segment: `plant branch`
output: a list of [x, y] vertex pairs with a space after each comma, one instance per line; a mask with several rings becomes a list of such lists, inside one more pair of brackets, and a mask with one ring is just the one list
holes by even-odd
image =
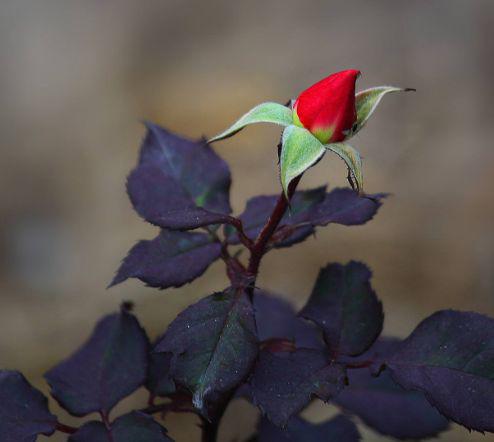
[[239, 218], [233, 217], [229, 217], [227, 222], [236, 229], [238, 236], [242, 244], [250, 250], [251, 250], [254, 245], [254, 243], [246, 234], [243, 228], [243, 226], [242, 222]]
[[[229, 217], [229, 224], [235, 228], [241, 241], [247, 248], [250, 252], [250, 257], [247, 269], [234, 257], [229, 254], [227, 248], [227, 244], [222, 242], [222, 258], [227, 265], [227, 271], [232, 284], [243, 288], [247, 287], [247, 293], [252, 300], [255, 282], [259, 269], [262, 258], [266, 252], [270, 240], [286, 212], [289, 206], [289, 202], [294, 193], [301, 178], [301, 175], [291, 182], [288, 189], [288, 198], [282, 191], [273, 210], [257, 238], [254, 242], [249, 238], [245, 234], [241, 220], [233, 217]], [[221, 419], [230, 401], [231, 396], [221, 403], [212, 415], [210, 420], [201, 415], [202, 442], [216, 442]], [[148, 412], [167, 411], [168, 408], [163, 405], [164, 410], [156, 408], [159, 406], [149, 407], [141, 411]], [[294, 343], [283, 342], [282, 347], [291, 349]], [[277, 343], [271, 343], [274, 347], [278, 348]]]
[[73, 434], [77, 432], [78, 430], [78, 428], [63, 424], [59, 422], [57, 422], [56, 425], [56, 431], [57, 431], [68, 434]]
[[111, 424], [109, 418], [108, 412], [101, 411], [99, 412], [103, 423], [108, 431], [111, 430]]
[[[232, 286], [237, 287], [242, 286], [244, 287], [249, 285], [250, 278], [244, 265], [240, 262], [236, 256], [233, 256], [229, 253], [227, 241], [222, 241], [218, 235], [214, 230], [208, 228], [204, 228], [207, 232], [213, 239], [215, 241], [221, 245], [221, 258], [224, 262], [226, 266], [227, 275], [231, 282]], [[240, 219], [239, 221], [241, 226]]]
[[282, 219], [289, 205], [289, 201], [293, 195], [301, 178], [301, 175], [291, 182], [288, 189], [288, 199], [283, 192], [278, 199], [274, 209], [260, 233], [256, 239], [251, 249], [251, 254], [248, 268], [248, 272], [255, 277], [257, 276], [262, 258], [264, 256], [268, 243]]
[[168, 402], [159, 404], [155, 404], [154, 400], [148, 402], [148, 406], [139, 410], [141, 412], [147, 414], [153, 414], [161, 412], [165, 414], [168, 412], [186, 413], [188, 412], [197, 414], [197, 410], [193, 406], [189, 395], [180, 393], [176, 393], [170, 396], [171, 402]]
[[353, 363], [347, 363], [345, 364], [345, 368], [349, 369], [353, 369], [366, 368], [372, 366], [375, 362], [376, 361], [368, 360], [364, 360], [366, 361], [362, 361]]

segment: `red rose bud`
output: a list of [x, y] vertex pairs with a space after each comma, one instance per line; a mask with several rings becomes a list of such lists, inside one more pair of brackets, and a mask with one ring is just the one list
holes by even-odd
[[356, 120], [355, 95], [355, 82], [361, 72], [357, 70], [346, 70], [331, 75], [303, 91], [294, 103], [293, 112], [294, 124], [307, 129], [324, 144], [339, 142], [345, 139]]

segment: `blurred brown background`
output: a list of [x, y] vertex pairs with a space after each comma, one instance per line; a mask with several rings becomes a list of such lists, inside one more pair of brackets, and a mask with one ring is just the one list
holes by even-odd
[[[394, 193], [371, 224], [354, 228], [332, 227], [320, 230], [317, 238], [283, 253], [273, 252], [265, 261], [259, 285], [277, 291], [300, 307], [308, 295], [319, 268], [331, 260], [361, 259], [370, 265], [375, 272], [374, 285], [386, 305], [386, 333], [405, 337], [423, 317], [438, 309], [450, 307], [494, 315], [494, 202], [492, 197], [494, 158], [492, 142], [493, 100], [494, 1], [490, 0], [231, 1], [191, 0], [3, 0], [0, 5], [1, 97], [0, 135], [2, 159], [0, 163], [0, 367], [21, 369], [35, 385], [46, 391], [42, 373], [84, 341], [100, 315], [115, 310], [123, 298], [136, 301], [136, 312], [153, 337], [163, 330], [176, 313], [199, 297], [226, 286], [222, 263], [214, 264], [205, 277], [181, 289], [158, 292], [132, 280], [107, 292], [106, 287], [125, 252], [140, 238], [151, 238], [157, 231], [134, 214], [124, 192], [124, 178], [135, 163], [143, 129], [140, 120], [147, 118], [191, 137], [216, 134], [253, 105], [266, 100], [284, 102], [329, 73], [349, 67], [361, 69], [360, 89], [384, 83], [418, 88], [417, 94], [387, 96], [371, 123], [353, 143], [363, 153], [367, 192], [389, 191]], [[232, 195], [234, 209], [239, 214], [248, 195], [279, 192], [276, 170], [277, 127], [256, 126], [214, 147], [231, 163], [234, 180]], [[245, 404], [235, 404], [224, 421], [222, 441], [243, 440], [252, 428], [256, 413]], [[327, 156], [303, 181], [304, 188], [325, 183], [346, 186], [344, 166], [335, 156]], [[195, 441], [198, 434], [193, 418], [175, 415], [165, 423], [178, 441]], [[492, 440], [456, 427], [441, 437], [443, 441]], [[321, 420], [331, 409], [314, 405], [308, 414]], [[144, 396], [139, 392], [119, 407], [122, 411]], [[366, 430], [365, 441], [385, 440]], [[63, 414], [67, 423], [77, 422]]]

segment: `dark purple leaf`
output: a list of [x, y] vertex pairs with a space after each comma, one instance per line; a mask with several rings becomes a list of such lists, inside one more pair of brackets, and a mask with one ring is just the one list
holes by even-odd
[[254, 314], [252, 305], [244, 292], [228, 288], [225, 292], [210, 295], [184, 310], [170, 325], [164, 336], [156, 347], [156, 351], [172, 353], [172, 374], [175, 382], [193, 392], [193, 402], [197, 408], [206, 413], [207, 402], [219, 394], [235, 388], [249, 372], [256, 357], [258, 347]]
[[391, 436], [400, 439], [422, 439], [432, 437], [447, 429], [448, 421], [434, 408], [428, 402], [422, 393], [405, 390], [394, 382], [386, 370], [377, 377], [372, 376], [368, 369], [363, 368], [348, 371], [349, 384], [333, 401], [359, 417], [370, 427], [382, 434]]
[[213, 241], [208, 234], [162, 230], [158, 236], [152, 240], [143, 240], [138, 242], [130, 251], [122, 263], [116, 275], [111, 283], [110, 287], [120, 283], [129, 278], [138, 278], [149, 286], [164, 289], [170, 287], [179, 287], [202, 275], [209, 266], [213, 262], [221, 255], [221, 245]]
[[275, 425], [284, 426], [292, 416], [301, 411], [308, 403], [313, 395], [327, 401], [341, 390], [344, 384], [345, 376], [345, 371], [340, 365], [332, 363], [324, 352], [312, 349], [298, 349], [293, 352], [285, 352], [273, 353], [267, 350], [261, 351], [250, 381], [250, 393], [253, 401], [261, 410]]
[[361, 438], [356, 426], [351, 420], [341, 414], [329, 420], [318, 424], [311, 423], [299, 417], [293, 417], [288, 423], [286, 428], [282, 428], [278, 427], [265, 418], [261, 418], [258, 427], [258, 432], [256, 442], [359, 442]]
[[70, 357], [49, 371], [45, 376], [52, 389], [51, 393], [64, 409], [76, 416], [82, 416], [95, 411], [109, 412], [115, 404], [144, 384], [146, 377], [149, 346], [147, 336], [135, 317], [123, 308], [121, 312], [104, 317], [97, 325], [88, 341]]
[[138, 412], [132, 412], [120, 417], [112, 424], [112, 430], [113, 442], [171, 442], [172, 440], [167, 435], [166, 429], [157, 423], [151, 416]]
[[290, 247], [303, 241], [310, 236], [315, 234], [315, 230], [314, 226], [310, 225], [285, 225], [277, 230], [270, 243], [274, 248]]
[[450, 310], [444, 310], [436, 313], [421, 322], [411, 335], [399, 346], [397, 351], [385, 359], [386, 365], [390, 369], [394, 380], [407, 389], [418, 390], [424, 393], [427, 399], [446, 417], [470, 429], [494, 432], [494, 319], [472, 312], [461, 312]]
[[99, 421], [90, 421], [80, 427], [79, 430], [68, 438], [68, 442], [110, 442], [109, 437], [109, 432], [103, 423]]
[[175, 384], [170, 374], [170, 366], [172, 355], [169, 353], [156, 353], [152, 352], [150, 356], [148, 371], [148, 376], [146, 382], [146, 387], [153, 396], [167, 396], [176, 391]]
[[38, 434], [50, 435], [56, 430], [57, 418], [49, 412], [47, 399], [40, 391], [31, 386], [22, 374], [16, 371], [0, 370], [0, 440], [3, 442], [36, 442]]
[[325, 199], [312, 210], [310, 216], [310, 223], [319, 226], [324, 226], [330, 223], [342, 224], [347, 226], [364, 224], [373, 218], [381, 205], [381, 200], [387, 196], [387, 194], [379, 194], [363, 196], [359, 196], [358, 193], [348, 188], [338, 188], [326, 194]]
[[[239, 217], [242, 221], [245, 233], [253, 240], [257, 237], [274, 208], [280, 195], [263, 196], [265, 195], [252, 198], [248, 201], [245, 210]], [[309, 190], [296, 192], [293, 197], [289, 209], [280, 222], [279, 229], [290, 226], [307, 222], [309, 213], [318, 203], [322, 202], [325, 196], [325, 186]], [[314, 230], [312, 226], [302, 226], [299, 228], [291, 229], [288, 237], [283, 240], [276, 243], [276, 247], [281, 247], [288, 246], [301, 241], [311, 234]], [[232, 244], [239, 244], [238, 236], [235, 231], [231, 226], [226, 226], [225, 230], [228, 240]]]
[[399, 346], [401, 342], [401, 339], [394, 337], [386, 337], [380, 336], [369, 349], [360, 355], [346, 358], [343, 357], [339, 359], [339, 362], [347, 362], [351, 364], [366, 362], [370, 363], [371, 372], [377, 375], [381, 369], [382, 360], [387, 356], [393, 353]]
[[111, 425], [109, 431], [102, 422], [94, 421], [90, 422], [84, 425], [74, 434], [70, 436], [69, 442], [173, 442], [168, 436], [165, 428], [156, 422], [151, 416], [138, 412], [132, 412], [116, 419]]
[[321, 270], [310, 298], [300, 315], [315, 322], [324, 331], [325, 339], [334, 355], [358, 355], [368, 349], [378, 337], [382, 329], [383, 323], [383, 313], [382, 306], [370, 284], [371, 272], [364, 264], [351, 261], [347, 265], [331, 264]]
[[254, 294], [254, 305], [258, 336], [260, 341], [265, 341], [269, 339], [285, 339], [294, 341], [297, 347], [320, 349], [324, 349], [324, 344], [322, 341], [320, 331], [315, 328], [313, 324], [298, 317], [290, 303], [277, 296], [268, 293], [264, 291], [257, 290]]
[[231, 210], [229, 202], [229, 190], [231, 182], [230, 173], [227, 165], [211, 148], [204, 140], [192, 141], [178, 136], [152, 123], [147, 123], [147, 134], [142, 145], [139, 163], [128, 177], [127, 189], [134, 208], [145, 220], [160, 227], [174, 229], [191, 229], [210, 224], [225, 222]]
[[[321, 331], [312, 323], [297, 316], [295, 311], [291, 304], [280, 297], [261, 290], [255, 290], [253, 301], [259, 341], [264, 341], [262, 347], [273, 351], [273, 347], [276, 348], [276, 341], [280, 339], [279, 347], [283, 348], [283, 343], [290, 341], [291, 347], [308, 348], [323, 350], [325, 349], [325, 345], [322, 339]], [[252, 398], [250, 385], [247, 383], [241, 386], [236, 393], [237, 397], [243, 397], [252, 402]]]
[[[302, 241], [314, 232], [314, 226], [322, 226], [332, 223], [347, 225], [361, 225], [372, 219], [381, 205], [381, 200], [387, 196], [386, 194], [378, 194], [361, 197], [352, 189], [344, 188], [337, 188], [328, 193], [325, 192], [325, 186], [314, 189], [296, 192], [291, 202], [290, 209], [283, 218], [273, 238], [273, 247], [287, 247]], [[247, 236], [253, 240], [257, 237], [272, 211], [278, 199], [277, 195], [254, 197], [247, 202], [246, 209], [240, 216]], [[225, 226], [225, 232], [230, 244], [239, 244], [239, 238], [232, 226]]]
[[365, 196], [359, 196], [356, 192], [351, 189], [345, 188], [337, 188], [326, 194], [323, 200], [312, 206], [306, 206], [305, 210], [298, 215], [290, 224], [281, 225], [276, 232], [274, 246], [277, 247], [288, 247], [302, 241], [315, 232], [314, 226], [324, 226], [331, 223], [339, 224], [348, 226], [357, 225], [361, 225], [372, 219], [382, 204], [380, 200], [386, 197], [388, 194], [380, 194]]

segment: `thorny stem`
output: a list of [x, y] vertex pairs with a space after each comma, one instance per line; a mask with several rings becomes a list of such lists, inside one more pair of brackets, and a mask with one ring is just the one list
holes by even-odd
[[301, 177], [300, 175], [290, 183], [288, 190], [288, 199], [283, 192], [278, 199], [274, 209], [250, 250], [251, 254], [247, 271], [253, 278], [253, 283], [248, 296], [252, 297], [254, 283], [258, 273], [261, 261], [266, 251], [266, 248], [271, 238], [282, 219], [289, 205], [289, 201], [293, 195]]
[[[221, 257], [226, 264], [228, 276], [234, 286], [245, 288], [250, 299], [252, 300], [255, 284], [262, 258], [266, 252], [268, 244], [289, 207], [289, 202], [295, 191], [301, 177], [300, 175], [290, 183], [288, 190], [288, 197], [281, 193], [272, 212], [257, 238], [254, 242], [246, 235], [241, 220], [230, 216], [226, 222], [234, 227], [241, 242], [250, 252], [250, 257], [247, 269], [235, 256], [230, 256], [227, 243], [220, 240], [214, 231], [207, 229], [208, 233], [217, 241], [222, 244]], [[216, 442], [221, 419], [232, 397], [228, 397], [214, 412], [210, 420], [201, 416], [202, 442]], [[181, 412], [195, 412], [192, 408], [178, 406], [173, 403], [151, 405], [139, 411], [150, 414], [160, 412], [174, 411]]]
[[288, 188], [288, 197], [282, 192], [279, 197], [275, 206], [270, 216], [255, 241], [253, 241], [246, 235], [241, 219], [230, 216], [227, 220], [227, 223], [235, 228], [238, 236], [241, 242], [250, 252], [250, 257], [247, 269], [235, 256], [231, 256], [228, 251], [228, 246], [226, 242], [222, 242], [214, 231], [207, 229], [208, 233], [214, 237], [216, 241], [220, 242], [222, 246], [221, 251], [221, 257], [226, 264], [228, 276], [234, 286], [241, 287], [245, 287], [251, 300], [252, 298], [255, 284], [261, 261], [267, 249], [269, 243], [288, 207], [290, 201], [301, 178], [301, 174], [291, 182]]
[[[236, 230], [240, 240], [250, 252], [250, 257], [247, 269], [234, 257], [229, 254], [226, 243], [222, 243], [222, 248], [221, 255], [227, 266], [227, 272], [232, 284], [246, 288], [248, 296], [252, 301], [255, 283], [261, 262], [271, 238], [275, 232], [285, 213], [289, 205], [289, 201], [293, 195], [301, 177], [300, 175], [290, 183], [288, 190], [288, 199], [283, 192], [279, 197], [275, 206], [270, 216], [255, 241], [248, 238], [243, 229], [242, 222], [239, 218], [230, 217], [228, 223], [233, 226]], [[202, 424], [202, 442], [216, 442], [221, 419], [230, 401], [231, 397], [229, 397], [216, 409], [214, 414], [209, 420], [201, 416]]]

